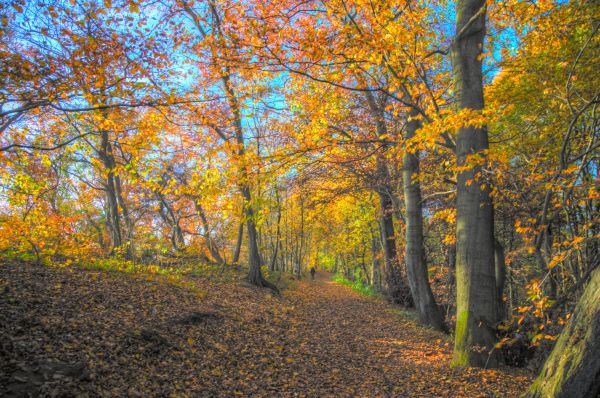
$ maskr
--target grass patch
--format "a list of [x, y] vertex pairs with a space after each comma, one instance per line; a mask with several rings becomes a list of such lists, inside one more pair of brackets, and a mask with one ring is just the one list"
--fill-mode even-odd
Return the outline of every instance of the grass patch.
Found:
[[397, 315], [403, 318], [409, 319], [414, 321], [418, 321], [418, 317], [415, 311], [408, 310], [403, 308], [393, 307], [394, 308], [390, 308], [386, 311], [392, 314]]
[[193, 275], [199, 272], [200, 265], [207, 267], [209, 266], [205, 264], [194, 264], [175, 266], [165, 266], [151, 265], [136, 263], [132, 261], [115, 258], [101, 258], [77, 264], [78, 268], [86, 270], [96, 270], [111, 273], [122, 273], [127, 274], [134, 278], [145, 280], [151, 282], [166, 283], [198, 293], [203, 294], [198, 282], [184, 276]]
[[364, 285], [361, 280], [352, 281], [346, 278], [342, 274], [337, 274], [333, 276], [332, 281], [352, 288], [352, 289], [360, 294], [365, 296], [381, 298], [381, 294], [374, 289], [374, 288], [369, 285]]

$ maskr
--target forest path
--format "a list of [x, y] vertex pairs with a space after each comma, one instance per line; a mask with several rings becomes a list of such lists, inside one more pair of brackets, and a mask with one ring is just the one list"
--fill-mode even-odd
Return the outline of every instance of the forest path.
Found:
[[450, 337], [416, 324], [407, 312], [374, 298], [363, 296], [349, 288], [331, 281], [332, 274], [319, 270], [315, 281], [303, 280], [284, 295], [295, 305], [290, 318], [295, 320], [295, 332], [288, 337], [304, 348], [302, 354], [305, 359], [302, 371], [327, 395], [333, 396], [432, 397], [473, 397], [518, 396], [523, 392], [522, 387], [528, 383], [522, 372], [519, 376], [499, 370], [450, 369], [449, 365], [452, 357]]
[[360, 295], [349, 288], [330, 281], [330, 274], [318, 270], [317, 279], [296, 281], [279, 296], [238, 282], [220, 282], [194, 277], [197, 288], [190, 287], [187, 275], [183, 280], [166, 282], [164, 277], [72, 268], [66, 269], [20, 264], [0, 264], [0, 395], [18, 397], [20, 391], [35, 392], [31, 396], [132, 397], [442, 397], [517, 397], [531, 383], [526, 373], [512, 369], [490, 370], [450, 369], [451, 346], [446, 336], [418, 325], [399, 310], [379, 300]]

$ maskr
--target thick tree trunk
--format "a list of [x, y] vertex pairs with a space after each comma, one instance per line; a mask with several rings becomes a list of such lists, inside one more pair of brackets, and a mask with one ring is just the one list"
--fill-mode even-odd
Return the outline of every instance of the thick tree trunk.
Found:
[[[429, 282], [427, 268], [424, 255], [422, 202], [419, 178], [419, 162], [418, 155], [406, 151], [403, 157], [403, 163], [402, 172], [406, 219], [406, 228], [405, 259], [410, 290], [414, 300], [420, 322], [440, 331], [447, 331], [443, 317], [435, 301]], [[413, 138], [418, 127], [418, 120], [411, 120], [407, 122], [405, 140]], [[410, 112], [411, 117], [416, 116], [416, 112]]]
[[[496, 342], [495, 325], [497, 318], [497, 299], [494, 262], [493, 211], [489, 185], [482, 179], [483, 168], [481, 162], [468, 158], [472, 155], [484, 156], [488, 146], [487, 131], [485, 127], [465, 126], [458, 129], [456, 150], [458, 167], [463, 169], [457, 175], [457, 262], [456, 266], [457, 304], [457, 315], [453, 364], [459, 366], [496, 367], [501, 361], [500, 352], [493, 348]], [[460, 0], [457, 4], [456, 36], [452, 45], [452, 61], [456, 100], [459, 109], [481, 110], [484, 104], [483, 93], [482, 63], [483, 41], [485, 35], [486, 5], [485, 0]]]
[[578, 303], [569, 322], [559, 337], [550, 355], [547, 359], [538, 377], [526, 395], [526, 398], [545, 398], [600, 397], [600, 268], [592, 274], [590, 281]]

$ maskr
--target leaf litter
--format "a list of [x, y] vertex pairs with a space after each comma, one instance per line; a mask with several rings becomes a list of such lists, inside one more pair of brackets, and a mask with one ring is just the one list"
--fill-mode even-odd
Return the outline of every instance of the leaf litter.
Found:
[[332, 275], [319, 271], [316, 281], [298, 281], [285, 290], [280, 297], [239, 282], [196, 281], [206, 294], [158, 280], [151, 281], [118, 273], [7, 263], [0, 266], [0, 395], [11, 397], [149, 397], [229, 397], [233, 396], [284, 397], [518, 397], [531, 382], [531, 375], [522, 369], [506, 368], [491, 370], [450, 368], [451, 344], [449, 337], [419, 325], [378, 299], [362, 296], [349, 288], [329, 281]]

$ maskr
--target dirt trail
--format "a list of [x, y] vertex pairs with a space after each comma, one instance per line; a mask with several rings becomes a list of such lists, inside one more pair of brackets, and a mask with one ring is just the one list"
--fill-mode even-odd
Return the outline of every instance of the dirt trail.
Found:
[[303, 281], [287, 295], [296, 305], [297, 309], [293, 314], [299, 324], [300, 332], [293, 337], [301, 341], [307, 338], [316, 349], [315, 353], [306, 352], [307, 358], [318, 356], [320, 363], [313, 376], [319, 385], [326, 386], [331, 395], [360, 396], [412, 397], [416, 396], [431, 397], [519, 396], [528, 382], [522, 371], [515, 374], [514, 369], [477, 371], [465, 369], [457, 370], [450, 368], [451, 346], [449, 337], [430, 329], [419, 326], [402, 311], [376, 299], [362, 296], [347, 287], [331, 282], [331, 274], [320, 271], [315, 282]]
[[[517, 397], [531, 381], [527, 375], [514, 369], [492, 370], [456, 370], [449, 367], [451, 347], [446, 336], [419, 326], [396, 309], [376, 299], [360, 296], [349, 288], [331, 282], [329, 274], [319, 270], [315, 281], [299, 280], [279, 297], [260, 289], [229, 283], [200, 282], [205, 295], [169, 284], [121, 274], [9, 264], [0, 266], [0, 395], [27, 387], [44, 396], [155, 396], [226, 397], [237, 396], [306, 397]], [[85, 374], [67, 375], [41, 374], [41, 369], [57, 369], [68, 365], [72, 368], [85, 367]]]

